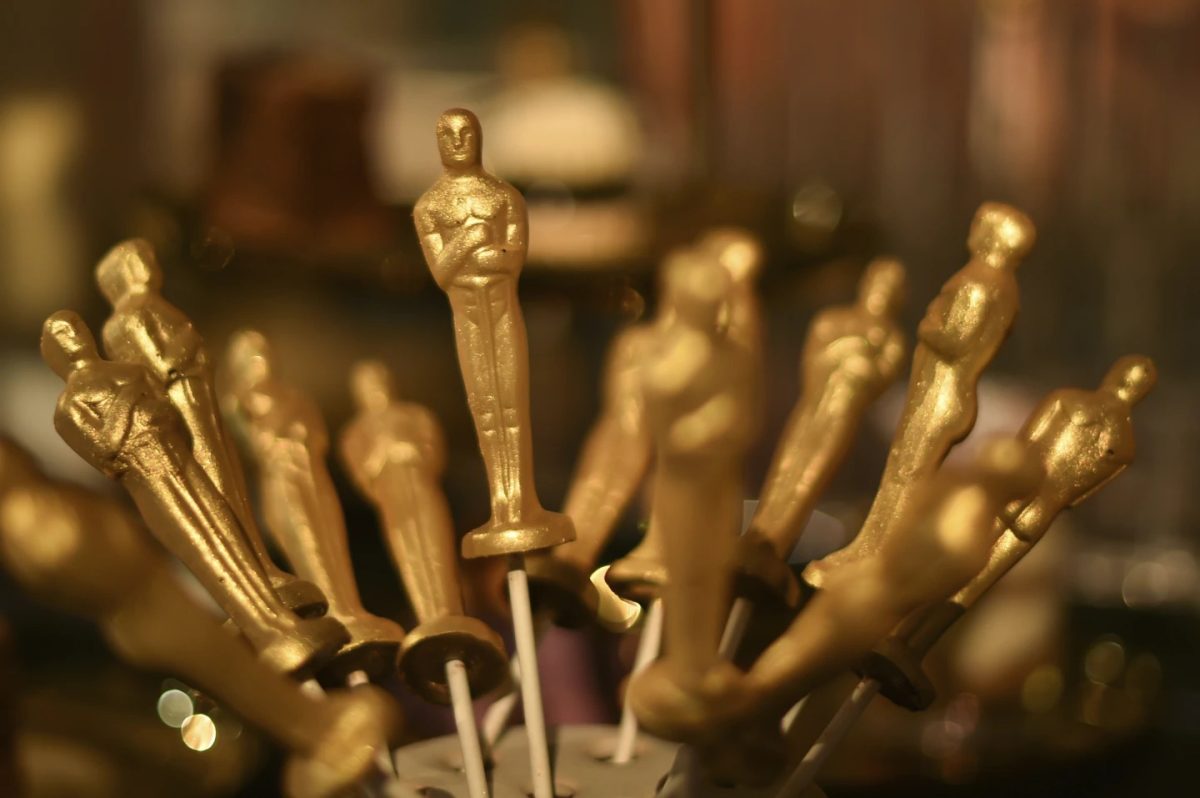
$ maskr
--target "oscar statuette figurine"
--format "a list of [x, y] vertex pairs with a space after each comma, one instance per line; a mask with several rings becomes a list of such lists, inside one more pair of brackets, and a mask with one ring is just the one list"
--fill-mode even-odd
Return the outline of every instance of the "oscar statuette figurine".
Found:
[[725, 714], [736, 710], [740, 671], [718, 655], [718, 646], [730, 601], [742, 502], [743, 459], [757, 429], [759, 392], [758, 361], [756, 355], [728, 337], [719, 320], [730, 290], [728, 273], [708, 254], [693, 251], [681, 254], [666, 265], [666, 284], [674, 317], [649, 350], [639, 376], [656, 453], [652, 524], [659, 524], [665, 565], [670, 576], [664, 587], [666, 655], [633, 678], [629, 701], [640, 722], [653, 733], [680, 741], [710, 734]]
[[947, 601], [909, 617], [877, 647], [862, 669], [864, 674], [882, 683], [881, 693], [897, 703], [914, 710], [925, 709], [934, 699], [934, 689], [920, 667], [924, 656], [959, 617], [1034, 547], [1062, 511], [1081, 503], [1122, 473], [1134, 458], [1133, 408], [1153, 387], [1157, 376], [1151, 359], [1140, 356], [1124, 356], [1113, 365], [1097, 390], [1061, 389], [1050, 393], [1033, 412], [1021, 431], [1021, 437], [1046, 474], [1033, 492], [1005, 507], [995, 522], [998, 538], [987, 563], [972, 580]]
[[419, 198], [413, 214], [422, 249], [435, 282], [446, 292], [452, 309], [459, 363], [488, 478], [491, 497], [492, 519], [463, 538], [462, 554], [468, 558], [524, 553], [568, 542], [576, 536], [569, 516], [544, 510], [535, 490], [530, 420], [528, 343], [516, 286], [527, 252], [527, 216], [524, 200], [513, 187], [482, 169], [482, 130], [474, 114], [461, 108], [443, 112], [436, 127], [437, 142], [444, 174]]
[[845, 457], [866, 410], [898, 376], [906, 355], [905, 338], [895, 319], [904, 296], [905, 276], [903, 265], [893, 259], [876, 259], [869, 264], [860, 283], [856, 302], [822, 311], [810, 325], [801, 360], [802, 393], [785, 425], [761, 491], [759, 504], [746, 533], [749, 538], [768, 542], [777, 558], [788, 560], [816, 504]]
[[367, 686], [321, 700], [306, 696], [297, 684], [263, 665], [241, 641], [223, 631], [217, 619], [190, 599], [174, 578], [165, 557], [155, 549], [136, 522], [116, 503], [73, 487], [52, 483], [39, 477], [18, 478], [6, 467], [0, 489], [0, 560], [19, 583], [38, 598], [75, 613], [94, 618], [117, 653], [138, 667], [175, 674], [227, 704], [237, 715], [266, 732], [294, 753], [285, 770], [285, 793], [294, 798], [335, 798], [371, 776], [378, 766], [377, 759], [398, 736], [399, 712], [388, 695]]
[[425, 699], [445, 705], [450, 700], [445, 663], [456, 659], [465, 665], [472, 693], [481, 695], [495, 688], [507, 677], [508, 663], [502, 640], [485, 623], [464, 613], [455, 536], [449, 508], [439, 484], [446, 457], [440, 427], [432, 413], [421, 405], [395, 399], [389, 372], [381, 363], [367, 362], [356, 365], [350, 381], [358, 413], [340, 435], [340, 455], [359, 490], [368, 498], [380, 516], [388, 548], [404, 584], [419, 623], [405, 638], [400, 666], [410, 686]]
[[260, 502], [267, 529], [297, 574], [317, 585], [328, 599], [328, 613], [345, 627], [351, 639], [321, 671], [320, 679], [328, 685], [342, 686], [351, 673], [362, 671], [371, 680], [394, 675], [404, 631], [397, 623], [369, 612], [362, 604], [354, 574], [343, 513], [327, 463], [329, 436], [319, 409], [307, 395], [275, 375], [269, 343], [259, 332], [242, 330], [230, 340], [224, 365], [225, 405], [236, 418], [254, 460], [259, 482]]
[[205, 344], [191, 320], [162, 296], [162, 272], [150, 244], [139, 238], [120, 243], [106, 254], [96, 268], [96, 283], [113, 310], [101, 333], [106, 355], [113, 360], [145, 366], [162, 387], [162, 391], [181, 416], [190, 438], [192, 455], [237, 516], [243, 534], [282, 602], [303, 616], [323, 614], [326, 607], [325, 598], [314, 585], [297, 579], [276, 566], [263, 544], [247, 494], [240, 459], [222, 424], [213, 385], [213, 374]]
[[270, 585], [238, 524], [236, 515], [191, 454], [186, 430], [175, 408], [163, 397], [153, 376], [141, 365], [101, 359], [90, 331], [76, 313], [60, 310], [45, 321], [41, 343], [42, 358], [65, 383], [54, 414], [54, 426], [64, 441], [88, 463], [123, 486], [158, 539], [186, 565], [259, 652], [261, 658], [282, 672], [308, 673], [332, 656], [347, 638], [346, 630], [332, 618], [302, 619], [282, 604]]
[[997, 203], [985, 203], [976, 212], [968, 238], [971, 261], [947, 282], [920, 322], [905, 408], [898, 425], [875, 499], [857, 537], [845, 548], [811, 564], [804, 570], [804, 579], [812, 588], [821, 588], [830, 570], [876, 551], [906, 513], [918, 486], [930, 478], [954, 444], [971, 432], [977, 413], [976, 390], [979, 378], [1008, 335], [1020, 304], [1015, 271], [1033, 244], [1036, 232], [1031, 221], [1016, 209]]

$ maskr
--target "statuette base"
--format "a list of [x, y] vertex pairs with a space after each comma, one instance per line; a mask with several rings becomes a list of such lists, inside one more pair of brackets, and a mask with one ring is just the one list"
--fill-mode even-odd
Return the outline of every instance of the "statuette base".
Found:
[[526, 521], [504, 524], [488, 523], [470, 532], [463, 538], [461, 546], [462, 556], [469, 559], [517, 554], [544, 549], [572, 541], [575, 536], [574, 525], [567, 515], [547, 511], [543, 512]]
[[495, 632], [480, 620], [467, 616], [446, 616], [418, 626], [405, 637], [400, 660], [400, 668], [409, 686], [424, 699], [437, 704], [450, 704], [450, 696], [445, 669], [446, 662], [456, 658], [465, 664], [472, 695], [481, 696], [501, 685], [509, 675], [509, 665], [503, 642]]

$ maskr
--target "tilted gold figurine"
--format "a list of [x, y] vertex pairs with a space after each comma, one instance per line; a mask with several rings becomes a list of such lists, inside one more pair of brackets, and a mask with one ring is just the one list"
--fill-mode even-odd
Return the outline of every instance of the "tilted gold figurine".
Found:
[[1001, 438], [988, 444], [970, 468], [944, 470], [917, 490], [916, 500], [907, 507], [905, 516], [878, 550], [831, 573], [822, 590], [811, 600], [789, 628], [757, 660], [746, 677], [757, 712], [775, 718], [818, 685], [858, 663], [881, 637], [918, 607], [943, 599], [966, 583], [982, 567], [995, 540], [994, 516], [1005, 503], [1033, 488], [1042, 473], [1039, 462], [1021, 441]]
[[659, 526], [669, 578], [664, 588], [666, 656], [633, 678], [629, 700], [639, 720], [652, 732], [679, 740], [712, 728], [718, 718], [736, 707], [728, 686], [741, 680], [740, 670], [718, 656], [718, 646], [730, 602], [742, 503], [743, 458], [757, 431], [758, 358], [722, 332], [719, 317], [729, 291], [729, 275], [711, 257], [690, 251], [667, 263], [666, 282], [674, 318], [648, 353], [640, 377], [649, 425], [655, 440], [656, 462], [652, 518]]
[[903, 266], [896, 260], [880, 258], [870, 262], [861, 280], [856, 302], [822, 311], [810, 325], [802, 356], [802, 394], [785, 425], [760, 495], [760, 501], [747, 531], [747, 537], [767, 541], [780, 559], [789, 558], [816, 504], [847, 453], [855, 433], [868, 407], [898, 376], [906, 354], [905, 337], [894, 319], [904, 298], [906, 277]]
[[101, 359], [90, 330], [74, 312], [60, 310], [45, 321], [41, 343], [42, 359], [66, 382], [54, 415], [55, 427], [65, 442], [96, 469], [122, 484], [159, 540], [188, 567], [269, 664], [283, 672], [307, 672], [330, 657], [347, 638], [344, 628], [332, 618], [301, 619], [283, 605], [269, 584], [238, 525], [235, 513], [191, 455], [186, 431], [174, 407], [162, 395], [151, 373], [140, 365]]
[[933, 699], [933, 688], [921, 671], [921, 660], [947, 629], [1038, 542], [1062, 510], [1078, 505], [1121, 473], [1134, 457], [1133, 407], [1153, 388], [1157, 376], [1151, 359], [1140, 356], [1126, 356], [1114, 363], [1098, 390], [1062, 389], [1052, 392], [1036, 408], [1022, 429], [1021, 437], [1046, 474], [1033, 492], [1005, 507], [995, 522], [998, 538], [987, 563], [970, 582], [945, 603], [907, 619], [878, 649], [868, 662], [863, 672], [881, 681], [883, 694], [910, 709], [924, 709]]
[[1035, 230], [1030, 220], [1014, 208], [997, 203], [985, 203], [977, 211], [967, 240], [972, 259], [946, 283], [920, 323], [905, 408], [898, 425], [875, 499], [857, 537], [845, 548], [806, 567], [804, 581], [819, 589], [832, 569], [878, 550], [913, 500], [914, 488], [932, 475], [953, 445], [966, 436], [974, 425], [977, 411], [976, 389], [979, 378], [1007, 336], [1018, 309], [1019, 299], [1015, 270], [1034, 242]]
[[297, 579], [276, 566], [264, 546], [246, 491], [243, 471], [237, 453], [221, 422], [213, 382], [213, 374], [204, 341], [189, 318], [162, 296], [162, 273], [150, 243], [139, 238], [121, 243], [108, 252], [95, 269], [97, 285], [112, 307], [112, 314], [101, 331], [106, 355], [113, 360], [140, 365], [149, 370], [181, 417], [191, 438], [191, 453], [238, 518], [240, 529], [283, 603], [303, 615], [321, 615], [326, 609], [326, 599], [314, 585]]
[[354, 575], [342, 509], [327, 464], [329, 436], [319, 409], [305, 393], [279, 379], [274, 373], [269, 344], [259, 332], [245, 331], [236, 334], [229, 343], [224, 369], [228, 395], [224, 404], [236, 414], [257, 467], [261, 506], [268, 530], [296, 572], [317, 585], [328, 599], [330, 615], [346, 627], [351, 639], [319, 674], [323, 681], [341, 686], [350, 673], [363, 670], [371, 679], [393, 675], [405, 631], [398, 623], [370, 613], [362, 604]]
[[655, 318], [620, 331], [609, 348], [603, 374], [602, 412], [586, 438], [564, 502], [564, 511], [575, 523], [576, 539], [530, 557], [526, 562], [537, 605], [550, 608], [556, 621], [568, 626], [580, 626], [603, 612], [609, 589], [596, 590], [590, 577], [623, 512], [644, 482], [652, 457], [652, 440], [645, 421], [645, 410], [637, 374], [647, 349], [671, 312], [663, 302]]
[[439, 424], [431, 412], [421, 405], [396, 400], [387, 368], [378, 362], [366, 362], [354, 368], [351, 382], [358, 413], [341, 434], [340, 447], [341, 457], [358, 488], [373, 503], [381, 518], [388, 546], [420, 623], [405, 639], [400, 664], [410, 686], [429, 701], [450, 703], [445, 665], [450, 659], [464, 662], [473, 695], [481, 695], [497, 687], [508, 675], [508, 661], [502, 640], [484, 622], [465, 614], [460, 586], [455, 536], [450, 512], [439, 482], [445, 463], [445, 449]]
[[570, 517], [543, 509], [535, 490], [529, 402], [529, 368], [526, 332], [516, 287], [526, 257], [528, 231], [525, 201], [513, 187], [484, 170], [481, 163], [482, 130], [474, 114], [461, 108], [443, 112], [435, 130], [444, 173], [415, 205], [414, 218], [422, 249], [435, 282], [447, 293], [453, 313], [459, 362], [490, 486], [492, 515], [488, 523], [469, 533], [462, 542], [462, 554], [468, 558], [521, 553], [553, 546], [572, 540], [575, 534]]
[[[240, 641], [225, 632], [211, 614], [192, 601], [174, 579], [166, 559], [152, 547], [134, 520], [115, 503], [84, 491], [37, 478], [16, 478], [6, 467], [0, 491], [0, 559], [18, 582], [41, 599], [69, 611], [95, 618], [117, 653], [137, 666], [176, 674], [229, 706], [241, 718], [262, 729], [295, 753], [285, 770], [285, 793], [296, 798], [334, 798], [369, 776], [399, 730], [399, 713], [389, 696], [368, 686], [320, 700], [310, 698], [293, 682], [265, 667]], [[0, 442], [0, 460], [7, 462], [10, 444]]]

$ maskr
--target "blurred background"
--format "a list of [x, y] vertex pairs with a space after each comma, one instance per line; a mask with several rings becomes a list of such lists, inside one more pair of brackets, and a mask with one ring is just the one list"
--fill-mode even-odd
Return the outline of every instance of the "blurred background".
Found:
[[[867, 258], [896, 254], [910, 269], [909, 332], [943, 281], [966, 261], [965, 234], [975, 206], [991, 198], [1019, 205], [1037, 222], [1039, 243], [1021, 270], [1022, 310], [1013, 334], [983, 381], [978, 434], [1015, 429], [1044, 392], [1063, 385], [1094, 387], [1115, 357], [1137, 351], [1157, 360], [1161, 383], [1137, 412], [1138, 460], [1129, 472], [1069, 518], [936, 653], [940, 702], [921, 716], [877, 704], [826, 775], [829, 795], [1176, 795], [1187, 789], [1200, 748], [1200, 594], [1194, 489], [1200, 466], [1195, 252], [1200, 244], [1200, 10], [1198, 0], [982, 0], [956, 3], [871, 0], [621, 0], [609, 3], [224, 0], [10, 0], [0, 6], [0, 428], [33, 449], [52, 473], [111, 489], [56, 438], [50, 418], [60, 384], [36, 355], [41, 320], [59, 307], [77, 308], [96, 330], [106, 317], [90, 271], [110, 245], [136, 234], [152, 241], [166, 270], [166, 296], [192, 316], [217, 354], [233, 330], [253, 325], [273, 339], [283, 375], [317, 396], [335, 433], [351, 412], [346, 372], [355, 358], [381, 357], [395, 369], [403, 394], [436, 410], [451, 445], [446, 487], [460, 531], [486, 519], [487, 493], [455, 359], [448, 303], [429, 279], [411, 227], [411, 204], [439, 172], [433, 129], [438, 112], [458, 104], [477, 110], [485, 130], [485, 162], [527, 195], [532, 244], [521, 292], [529, 332], [539, 491], [549, 507], [563, 497], [579, 443], [596, 413], [600, 360], [614, 332], [654, 308], [654, 269], [664, 253], [714, 224], [742, 224], [763, 238], [770, 384], [764, 436], [747, 479], [753, 497], [798, 388], [797, 357], [814, 310], [849, 300]], [[121, 666], [87, 625], [32, 604], [0, 581], [1, 795], [15, 791], [14, 767], [28, 795], [271, 795], [278, 755], [185, 685]], [[543, 645], [552, 722], [613, 721], [629, 646], [602, 635], [556, 632]], [[869, 507], [903, 397], [901, 383], [878, 406], [796, 560], [842, 544]], [[409, 610], [367, 509], [335, 463], [367, 607], [407, 622]], [[413, 738], [449, 732], [450, 716], [407, 701]], [[180, 735], [177, 703], [212, 717], [215, 738]], [[496, 574], [471, 568], [474, 608], [487, 615]], [[635, 543], [642, 508], [634, 508], [613, 547], [614, 554]]]

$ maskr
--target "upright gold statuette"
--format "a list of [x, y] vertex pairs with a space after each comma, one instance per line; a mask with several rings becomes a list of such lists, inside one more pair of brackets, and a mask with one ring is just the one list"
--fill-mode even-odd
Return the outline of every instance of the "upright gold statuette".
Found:
[[718, 656], [718, 645], [730, 601], [741, 513], [743, 458], [755, 435], [759, 401], [757, 355], [727, 335], [719, 321], [729, 290], [730, 276], [712, 257], [689, 251], [667, 263], [666, 284], [674, 316], [648, 353], [641, 374], [641, 386], [657, 453], [652, 522], [661, 525], [664, 559], [670, 575], [664, 588], [666, 657], [635, 676], [630, 688], [632, 706], [639, 720], [653, 732], [680, 740], [712, 728], [720, 717], [736, 708], [728, 698], [728, 685], [740, 679], [738, 670]]
[[574, 539], [574, 528], [568, 516], [544, 510], [537, 497], [534, 480], [529, 401], [528, 347], [524, 322], [517, 295], [517, 282], [526, 257], [528, 229], [524, 199], [514, 188], [484, 170], [481, 163], [482, 130], [472, 112], [456, 108], [442, 114], [437, 126], [437, 143], [445, 174], [417, 201], [414, 214], [421, 245], [435, 282], [448, 294], [453, 314], [459, 362], [490, 485], [492, 516], [488, 523], [468, 534], [462, 544], [463, 555], [468, 558], [527, 552], [547, 548]]
[[166, 561], [129, 516], [111, 501], [8, 467], [14, 458], [12, 444], [0, 441], [0, 559], [17, 581], [36, 595], [64, 609], [95, 618], [115, 651], [140, 667], [176, 674], [227, 704], [240, 717], [262, 729], [296, 753], [285, 770], [285, 790], [295, 798], [334, 798], [376, 771], [377, 759], [399, 732], [398, 713], [388, 695], [368, 687], [323, 700], [309, 699], [295, 683], [263, 666], [241, 642], [225, 632], [211, 614], [193, 602], [177, 584]]
[[347, 639], [346, 630], [332, 618], [301, 619], [283, 605], [271, 587], [231, 507], [191, 454], [186, 429], [173, 405], [161, 394], [161, 386], [144, 366], [101, 359], [89, 329], [75, 313], [61, 310], [45, 322], [41, 345], [44, 360], [66, 383], [53, 419], [60, 436], [88, 463], [122, 484], [157, 537], [183, 561], [257, 649], [263, 659], [282, 672], [308, 672], [332, 656]]
[[144, 366], [161, 385], [166, 397], [179, 413], [190, 437], [193, 456], [238, 518], [242, 533], [283, 602], [303, 615], [324, 613], [326, 599], [313, 584], [301, 581], [279, 569], [267, 554], [246, 494], [244, 478], [237, 454], [221, 423], [213, 385], [213, 374], [203, 339], [189, 319], [161, 295], [162, 273], [149, 243], [136, 238], [116, 246], [101, 260], [96, 270], [96, 282], [113, 309], [101, 332], [106, 354], [115, 360]]
[[227, 393], [224, 404], [236, 417], [255, 462], [260, 488], [260, 500], [267, 528], [297, 573], [319, 586], [328, 599], [330, 615], [344, 625], [351, 639], [321, 672], [322, 681], [340, 686], [356, 670], [375, 680], [393, 675], [405, 630], [393, 621], [371, 614], [362, 604], [353, 571], [343, 513], [327, 464], [329, 437], [319, 409], [303, 392], [281, 380], [274, 372], [269, 344], [262, 335], [251, 330], [235, 334], [229, 345], [223, 369]]
[[448, 505], [438, 485], [446, 458], [439, 424], [426, 407], [394, 399], [389, 372], [381, 363], [360, 363], [353, 372], [352, 386], [358, 413], [341, 435], [340, 454], [357, 486], [379, 512], [390, 552], [402, 578], [420, 624], [406, 638], [400, 664], [408, 682], [423, 698], [440, 703], [450, 702], [445, 665], [454, 659], [464, 664], [472, 691], [479, 696], [499, 685], [507, 676], [508, 664], [502, 641], [486, 624], [465, 614], [459, 581], [456, 542]]
[[913, 502], [915, 488], [932, 475], [951, 448], [973, 428], [977, 412], [976, 389], [979, 378], [1007, 336], [1016, 315], [1019, 302], [1015, 271], [1035, 240], [1033, 223], [1016, 209], [997, 203], [984, 203], [975, 215], [968, 239], [972, 260], [946, 283], [939, 295], [929, 306], [919, 328], [905, 409], [898, 426], [876, 497], [856, 539], [844, 549], [808, 566], [803, 576], [811, 586], [820, 588], [831, 569], [877, 551]]

